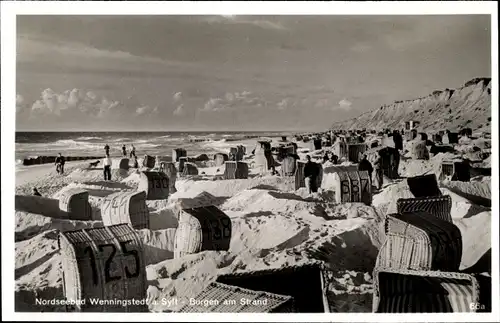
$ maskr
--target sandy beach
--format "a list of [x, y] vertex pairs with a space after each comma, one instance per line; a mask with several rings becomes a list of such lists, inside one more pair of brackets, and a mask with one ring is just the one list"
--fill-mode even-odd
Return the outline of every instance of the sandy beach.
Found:
[[[14, 169], [3, 169], [15, 175], [14, 210], [9, 210], [8, 182], [4, 180], [4, 221], [14, 212], [14, 244], [4, 243], [15, 262], [13, 285], [14, 312], [23, 313], [128, 313], [167, 313], [174, 318], [183, 313], [291, 313], [326, 314], [323, 321], [337, 321], [336, 313], [477, 313], [495, 315], [496, 283], [492, 270], [492, 245], [498, 245], [495, 198], [497, 170], [497, 94], [496, 5], [485, 2], [442, 4], [432, 8], [411, 2], [385, 8], [375, 3], [332, 5], [307, 3], [306, 8], [247, 4], [249, 10], [207, 4], [206, 10], [183, 2], [183, 6], [128, 4], [87, 9], [76, 5], [62, 7], [17, 2], [2, 4], [2, 54], [4, 71], [10, 70], [2, 91], [2, 134], [5, 125], [14, 127], [13, 155]], [[8, 239], [12, 224], [7, 224], [3, 237]]]
[[[331, 174], [325, 173], [323, 177], [324, 186], [316, 193], [309, 194], [305, 188], [294, 190], [292, 177], [258, 173], [254, 167], [254, 157], [249, 149], [243, 160], [250, 167], [248, 179], [221, 180], [225, 166], [198, 167], [200, 175], [177, 177], [175, 184], [177, 192], [169, 195], [168, 200], [146, 200], [151, 227], [137, 231], [144, 244], [144, 255], [147, 265], [147, 294], [150, 301], [149, 310], [153, 312], [175, 311], [205, 289], [218, 275], [239, 272], [283, 267], [317, 261], [326, 264], [329, 270], [328, 296], [331, 312], [371, 312], [373, 285], [372, 274], [378, 253], [384, 239], [383, 224], [384, 215], [395, 211], [397, 198], [412, 197], [405, 179], [438, 169], [443, 156], [439, 154], [427, 160], [403, 159], [399, 167], [401, 179], [387, 180], [381, 191], [374, 193], [372, 206], [361, 203], [337, 203], [334, 190], [329, 183]], [[57, 311], [63, 308], [33, 305], [35, 298], [64, 298], [62, 287], [61, 257], [57, 251], [57, 232], [103, 226], [100, 211], [103, 198], [119, 191], [137, 191], [142, 169], [119, 170], [119, 158], [113, 156], [112, 181], [103, 181], [102, 167], [88, 169], [88, 162], [67, 162], [64, 175], [56, 175], [53, 165], [30, 166], [16, 172], [16, 194], [28, 196], [16, 201], [16, 309], [22, 311]], [[231, 218], [232, 230], [229, 249], [225, 251], [206, 250], [174, 259], [175, 234], [179, 224], [175, 209], [175, 204], [187, 199], [203, 201], [216, 206]], [[476, 204], [464, 197], [470, 185], [476, 183], [485, 193], [479, 193], [473, 188], [469, 195], [490, 194], [490, 177], [473, 178], [470, 182], [439, 182], [442, 193], [451, 196], [453, 221], [461, 230], [464, 252], [462, 258], [461, 271], [474, 266], [490, 248], [490, 226], [491, 208]], [[33, 212], [29, 195], [33, 186], [37, 187], [43, 196], [57, 201], [66, 189], [79, 188], [89, 192], [89, 202], [92, 208], [92, 221], [80, 221], [57, 218], [57, 207], [43, 204]], [[319, 151], [309, 151], [311, 145], [297, 140], [298, 154], [303, 161], [307, 153], [321, 164], [324, 153], [333, 147], [326, 147]], [[160, 300], [166, 298], [177, 300], [164, 305]], [[279, 145], [279, 138], [273, 138], [273, 145]], [[352, 165], [347, 160], [342, 165]], [[378, 138], [373, 135], [368, 141]], [[328, 162], [322, 167], [328, 169]]]

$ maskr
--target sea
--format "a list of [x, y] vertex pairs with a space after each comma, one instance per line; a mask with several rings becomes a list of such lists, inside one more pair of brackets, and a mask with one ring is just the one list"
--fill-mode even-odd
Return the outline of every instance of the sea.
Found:
[[56, 156], [59, 152], [64, 156], [104, 156], [104, 145], [110, 145], [110, 156], [121, 156], [122, 146], [125, 145], [128, 154], [133, 144], [136, 150], [136, 155], [140, 157], [147, 154], [153, 156], [171, 156], [173, 148], [183, 148], [188, 151], [188, 155], [192, 156], [203, 153], [209, 154], [219, 152], [228, 152], [230, 147], [235, 145], [236, 141], [244, 141], [250, 138], [271, 138], [291, 135], [291, 132], [16, 132], [15, 140], [16, 146], [16, 165], [22, 165], [23, 159], [40, 156]]

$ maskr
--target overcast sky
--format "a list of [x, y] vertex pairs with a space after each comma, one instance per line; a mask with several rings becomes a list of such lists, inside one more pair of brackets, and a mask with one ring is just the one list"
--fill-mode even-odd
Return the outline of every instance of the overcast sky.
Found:
[[17, 16], [17, 130], [164, 130], [322, 130], [337, 120], [345, 119], [394, 101], [424, 96], [437, 89], [458, 87], [474, 77], [491, 76], [490, 16], [454, 16]]

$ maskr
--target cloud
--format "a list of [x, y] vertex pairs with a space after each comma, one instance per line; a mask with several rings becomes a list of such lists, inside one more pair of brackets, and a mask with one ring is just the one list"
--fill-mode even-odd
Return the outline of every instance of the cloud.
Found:
[[158, 113], [158, 107], [153, 107], [146, 105], [142, 106], [141, 106], [136, 109], [136, 115], [138, 116], [154, 114]]
[[258, 27], [269, 30], [287, 30], [287, 28], [278, 22], [274, 22], [269, 20], [257, 19], [253, 19], [246, 17], [239, 16], [233, 15], [223, 15], [217, 16], [212, 17], [204, 18], [205, 21], [209, 23], [234, 24], [249, 25]]
[[249, 108], [262, 108], [267, 107], [269, 103], [261, 97], [256, 95], [251, 92], [247, 91], [241, 92], [226, 92], [223, 98], [210, 98], [199, 111], [206, 112], [219, 112], [233, 110], [231, 111], [238, 110]]
[[288, 105], [288, 99], [284, 99], [277, 104], [278, 110], [282, 110], [282, 111], [287, 109]]
[[205, 104], [202, 110], [200, 111], [212, 112], [224, 110], [226, 107], [227, 106], [222, 103], [225, 101], [219, 98], [210, 98]]
[[159, 113], [157, 106], [140, 105], [136, 103], [132, 96], [123, 102], [110, 100], [91, 91], [87, 91], [80, 89], [73, 89], [58, 93], [49, 88], [42, 91], [39, 99], [35, 100], [29, 107], [22, 95], [17, 95], [16, 102], [18, 115], [22, 118], [26, 117], [32, 120], [49, 117], [50, 120], [62, 122], [69, 121], [81, 121], [102, 119], [105, 120], [110, 117], [117, 119], [123, 118], [127, 119], [131, 116], [145, 116]]
[[173, 112], [173, 115], [177, 116], [181, 116], [185, 114], [184, 108], [184, 104], [180, 104]]
[[180, 102], [178, 101], [182, 100], [182, 92], [177, 92], [173, 95], [173, 100], [176, 102]]
[[340, 109], [346, 110], [350, 110], [352, 105], [352, 102], [351, 102], [346, 99], [342, 99], [338, 104]]

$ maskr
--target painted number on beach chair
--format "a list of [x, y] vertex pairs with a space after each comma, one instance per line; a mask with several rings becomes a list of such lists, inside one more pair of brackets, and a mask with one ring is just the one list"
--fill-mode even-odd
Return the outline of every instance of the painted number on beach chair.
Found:
[[227, 218], [222, 218], [221, 221], [223, 228], [223, 232], [222, 234], [224, 239], [231, 238], [231, 221]]
[[211, 223], [213, 238], [213, 240], [219, 240], [222, 238], [222, 234], [221, 230], [219, 226], [220, 222], [217, 220], [212, 220]]
[[352, 196], [353, 202], [358, 202], [359, 198], [360, 189], [359, 187], [359, 183], [357, 181], [353, 181], [351, 185], [352, 192]]
[[[111, 272], [110, 268], [117, 251], [115, 244], [103, 244], [97, 246], [100, 253], [104, 252], [106, 248], [110, 248], [111, 252], [105, 263], [104, 269], [105, 279], [104, 283], [108, 283], [114, 281], [122, 279], [122, 276], [111, 276]], [[128, 241], [120, 242], [121, 249], [124, 256], [133, 256], [135, 260], [135, 273], [130, 273], [128, 266], [125, 266], [125, 275], [127, 279], [138, 277], [140, 273], [140, 264], [139, 255], [137, 250], [127, 250], [126, 245], [132, 241]], [[84, 254], [88, 254], [90, 259], [93, 281], [94, 285], [99, 285], [98, 272], [96, 262], [96, 258], [91, 247], [89, 246], [84, 249]]]
[[156, 189], [157, 188], [168, 188], [168, 180], [166, 178], [158, 179], [160, 178], [156, 178], [153, 180], [155, 184]]

